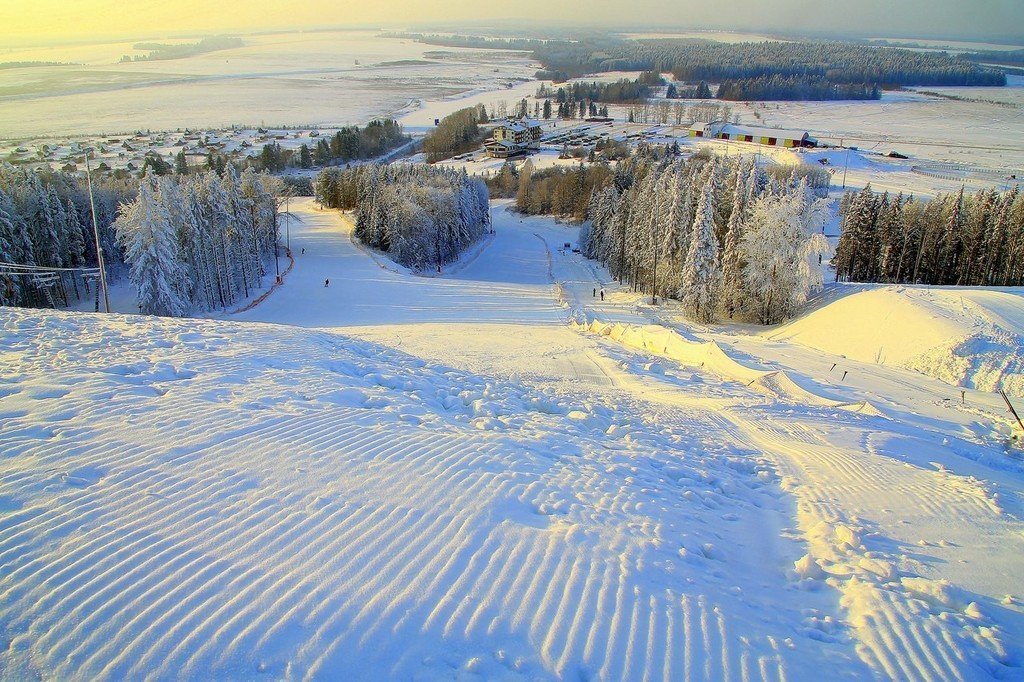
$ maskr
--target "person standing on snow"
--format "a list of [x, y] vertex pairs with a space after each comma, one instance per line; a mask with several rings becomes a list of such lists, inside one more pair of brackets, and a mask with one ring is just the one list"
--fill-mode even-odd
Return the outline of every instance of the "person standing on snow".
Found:
[[325, 279], [325, 283], [324, 286], [325, 288], [329, 287], [329, 279]]

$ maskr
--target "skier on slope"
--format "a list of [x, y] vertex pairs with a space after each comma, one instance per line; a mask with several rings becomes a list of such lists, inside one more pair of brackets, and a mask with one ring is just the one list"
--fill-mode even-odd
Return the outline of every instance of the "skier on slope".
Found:
[[325, 288], [329, 287], [329, 278], [324, 280], [326, 281], [325, 282], [324, 286]]

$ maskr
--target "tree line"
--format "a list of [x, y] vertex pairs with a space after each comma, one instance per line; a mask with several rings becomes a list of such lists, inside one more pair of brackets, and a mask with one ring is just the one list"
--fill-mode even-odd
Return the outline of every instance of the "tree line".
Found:
[[622, 79], [607, 83], [595, 82], [575, 82], [556, 88], [542, 84], [538, 89], [536, 94], [538, 98], [551, 98], [560, 104], [568, 102], [576, 103], [580, 102], [607, 103], [633, 102], [643, 100], [650, 96], [650, 83], [637, 79]]
[[841, 204], [842, 230], [832, 263], [835, 268], [837, 281], [916, 283], [943, 285], [978, 285], [1019, 286], [1024, 284], [1024, 198], [1015, 187], [1007, 191], [984, 188], [969, 196], [962, 187], [957, 193], [941, 194], [930, 200], [874, 193], [869, 186], [858, 193], [846, 193]]
[[[96, 267], [97, 259], [89, 200], [85, 181], [67, 173], [15, 168], [8, 164], [0, 164], [0, 262], [29, 267], [60, 268]], [[77, 300], [90, 293], [90, 285], [80, 273], [65, 271], [55, 276], [15, 275], [9, 270], [0, 273], [0, 305], [38, 307], [70, 304], [72, 295]], [[96, 177], [94, 185], [95, 209], [100, 238], [108, 270], [116, 273], [123, 262], [122, 252], [113, 231], [118, 205], [135, 193], [135, 182], [131, 178]]]
[[836, 82], [827, 78], [816, 76], [787, 76], [771, 75], [733, 80], [729, 79], [722, 81], [716, 95], [718, 99], [734, 101], [766, 100], [779, 101], [875, 100], [880, 99], [880, 91], [877, 84]]
[[421, 271], [451, 262], [489, 230], [488, 191], [483, 181], [468, 176], [465, 171], [422, 165], [396, 165], [368, 164], [350, 169], [323, 169], [314, 183], [316, 198], [324, 207], [356, 211], [355, 235], [362, 243], [385, 252], [396, 262]]
[[194, 311], [207, 311], [229, 307], [250, 296], [276, 268], [278, 225], [276, 179], [247, 168], [240, 174], [230, 164], [222, 178], [214, 171], [187, 176], [160, 176], [150, 173], [141, 180], [135, 198], [121, 205], [114, 227], [129, 269], [128, 276], [137, 294], [140, 312], [165, 316], [182, 316]]
[[478, 105], [461, 109], [441, 119], [438, 124], [424, 139], [423, 148], [430, 163], [445, 159], [455, 154], [473, 149], [484, 140], [478, 124], [488, 122], [486, 109], [482, 103]]
[[822, 283], [820, 263], [829, 246], [822, 230], [827, 214], [827, 201], [816, 198], [807, 181], [792, 175], [782, 181], [765, 173], [749, 160], [724, 160], [700, 153], [687, 160], [667, 158], [661, 161], [635, 157], [618, 165], [612, 178], [593, 193], [579, 239], [583, 254], [606, 265], [614, 276], [641, 291], [680, 300], [688, 316], [705, 323], [724, 317], [774, 324], [791, 315]]
[[941, 52], [929, 52], [842, 42], [783, 42], [771, 41], [727, 44], [718, 42], [671, 39], [637, 40], [609, 40], [597, 42], [585, 41], [538, 46], [533, 53], [548, 69], [558, 69], [574, 74], [621, 70], [650, 70], [672, 73], [677, 80], [690, 82], [769, 77], [818, 77], [834, 83], [891, 85], [1002, 86], [1006, 82], [1004, 73], [983, 67], [967, 59]]
[[574, 222], [582, 222], [586, 217], [591, 193], [606, 183], [613, 174], [610, 166], [601, 163], [571, 167], [555, 166], [537, 171], [528, 159], [519, 170], [511, 163], [505, 163], [497, 173], [486, 181], [493, 197], [515, 198], [515, 208], [518, 212], [529, 215], [549, 214], [559, 216]]
[[169, 44], [165, 43], [137, 43], [133, 45], [133, 50], [146, 51], [146, 54], [138, 55], [123, 55], [120, 61], [125, 62], [168, 60], [184, 58], [221, 50], [243, 47], [244, 43], [240, 38], [233, 36], [211, 36], [194, 43]]
[[343, 127], [331, 136], [318, 139], [312, 150], [305, 142], [298, 150], [285, 149], [275, 140], [264, 145], [258, 158], [259, 167], [268, 172], [279, 172], [291, 167], [307, 169], [378, 157], [410, 141], [410, 137], [404, 134], [401, 125], [392, 119], [372, 120], [362, 128], [355, 126]]
[[876, 86], [1001, 86], [1006, 84], [1005, 73], [945, 52], [921, 51], [848, 42], [825, 41], [807, 42], [781, 42], [775, 41], [735, 43], [679, 39], [624, 40], [608, 36], [583, 38], [579, 40], [498, 40], [460, 36], [416, 36], [422, 43], [529, 50], [544, 67], [536, 77], [559, 82], [591, 73], [615, 71], [640, 71], [671, 72], [677, 81], [692, 82], [772, 78], [822, 79], [828, 83]]

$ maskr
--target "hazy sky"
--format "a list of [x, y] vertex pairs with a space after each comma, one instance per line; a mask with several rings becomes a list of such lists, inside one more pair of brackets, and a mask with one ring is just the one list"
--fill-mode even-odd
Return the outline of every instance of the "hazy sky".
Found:
[[1000, 41], [1024, 39], [1024, 0], [713, 0], [496, 0], [191, 0], [0, 0], [0, 47], [30, 42], [115, 37], [133, 38], [193, 32], [245, 32], [268, 29], [340, 25], [408, 25], [426, 22], [490, 21], [524, 19], [561, 25], [621, 26], [638, 27], [732, 28], [756, 31], [856, 32], [865, 37], [945, 37], [982, 38]]

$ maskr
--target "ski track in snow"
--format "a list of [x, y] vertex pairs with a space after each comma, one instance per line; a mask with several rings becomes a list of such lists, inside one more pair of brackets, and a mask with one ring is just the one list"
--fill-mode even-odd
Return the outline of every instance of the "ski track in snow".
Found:
[[[748, 534], [785, 512], [769, 467], [734, 444], [714, 442], [695, 428], [694, 416], [646, 415], [606, 397], [568, 397], [490, 381], [341, 337], [268, 327], [4, 311], [5, 375], [25, 386], [30, 375], [72, 390], [62, 396], [38, 386], [7, 394], [3, 435], [5, 511], [0, 529], [4, 673], [97, 679], [270, 676], [367, 678], [419, 674], [448, 676], [464, 668], [497, 677], [597, 676], [601, 678], [784, 677], [788, 610], [761, 612], [761, 590], [793, 590], [781, 572], [763, 576], [752, 600], [744, 597], [732, 565], [757, 566]], [[71, 337], [86, 340], [86, 352], [66, 354]]]
[[[0, 310], [0, 677], [78, 679], [733, 679], [818, 680], [825, 669], [842, 678], [958, 679], [1023, 677], [1021, 468], [973, 438], [983, 414], [916, 404], [861, 377], [844, 386], [823, 385], [816, 365], [741, 357], [768, 347], [722, 341], [708, 367], [665, 352], [666, 329], [642, 328], [652, 316], [590, 263], [560, 248], [575, 232], [545, 219], [521, 219], [497, 206], [493, 241], [444, 277], [422, 278], [384, 267], [349, 241], [350, 224], [298, 201], [303, 223], [291, 227], [296, 266], [284, 285], [257, 307], [225, 320], [199, 321]], [[603, 336], [572, 330], [565, 322], [583, 317], [621, 329]], [[932, 379], [907, 375], [907, 393], [941, 394]], [[607, 302], [593, 299], [593, 287], [607, 288]], [[845, 409], [856, 404], [879, 405], [877, 412]]]

